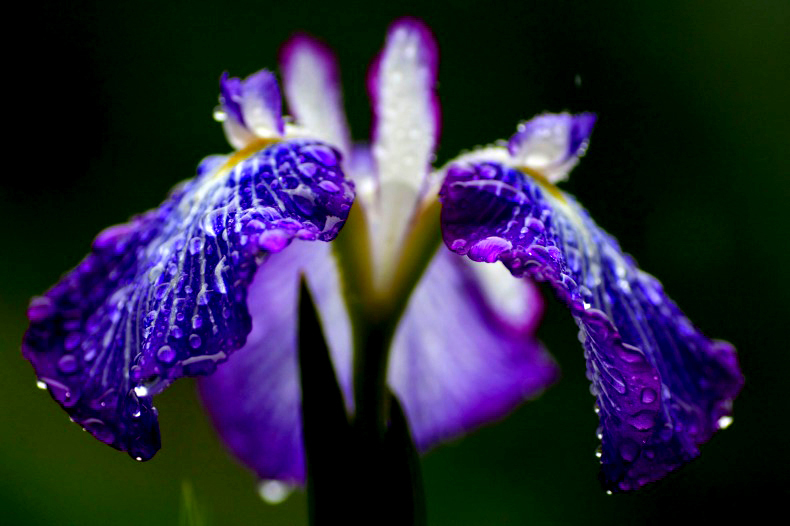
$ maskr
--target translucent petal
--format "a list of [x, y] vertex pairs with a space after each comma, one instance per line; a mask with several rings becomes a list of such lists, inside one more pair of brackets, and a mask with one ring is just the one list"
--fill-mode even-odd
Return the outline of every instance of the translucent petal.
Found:
[[390, 359], [388, 381], [404, 407], [415, 443], [423, 450], [505, 415], [526, 399], [536, 396], [557, 377], [557, 368], [533, 334], [541, 311], [541, 301], [531, 283], [521, 287], [516, 278], [499, 274], [487, 279], [496, 281], [504, 277], [515, 285], [499, 298], [512, 303], [521, 303], [518, 309], [508, 311], [492, 303], [489, 288], [497, 289], [502, 284], [483, 285], [479, 274], [465, 261], [442, 246], [414, 292], [397, 332]]

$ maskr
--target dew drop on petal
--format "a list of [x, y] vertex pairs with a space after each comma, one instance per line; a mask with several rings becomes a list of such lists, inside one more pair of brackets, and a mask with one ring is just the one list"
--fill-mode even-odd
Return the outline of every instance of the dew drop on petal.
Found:
[[656, 393], [653, 389], [649, 388], [644, 388], [641, 393], [641, 399], [642, 403], [649, 404], [655, 401], [656, 397]]
[[168, 345], [163, 345], [165, 346], [160, 347], [156, 355], [158, 360], [166, 364], [169, 364], [175, 361], [176, 356], [176, 352], [173, 348]]
[[725, 429], [730, 426], [733, 422], [734, 420], [731, 416], [725, 415], [721, 417], [717, 420], [717, 425], [719, 429]]
[[627, 462], [632, 462], [636, 457], [639, 451], [639, 447], [634, 441], [630, 440], [625, 440], [619, 447], [620, 456]]
[[220, 122], [224, 122], [227, 118], [227, 114], [221, 106], [217, 106], [214, 110], [213, 113], [213, 117], [215, 121]]
[[193, 335], [190, 335], [188, 340], [190, 345], [193, 349], [195, 349], [199, 348], [202, 342], [200, 336], [196, 334], [191, 334]]
[[279, 504], [286, 500], [293, 490], [293, 487], [278, 480], [262, 480], [258, 486], [259, 494], [264, 501], [270, 504]]
[[59, 359], [57, 364], [58, 368], [62, 373], [67, 374], [71, 374], [77, 371], [79, 367], [78, 361], [74, 355], [66, 354]]
[[319, 181], [318, 186], [325, 191], [332, 193], [336, 193], [340, 191], [340, 187], [332, 181], [324, 180], [320, 182]]

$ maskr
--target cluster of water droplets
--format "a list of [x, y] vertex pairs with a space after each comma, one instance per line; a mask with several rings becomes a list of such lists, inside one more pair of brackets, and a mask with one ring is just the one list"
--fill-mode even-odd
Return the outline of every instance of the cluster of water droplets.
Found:
[[580, 328], [579, 339], [584, 344], [587, 370], [601, 419], [602, 460], [606, 479], [620, 490], [632, 489], [659, 477], [698, 453], [697, 446], [721, 426], [720, 417], [729, 415], [729, 405], [740, 384], [731, 348], [720, 342], [711, 342], [698, 332], [666, 296], [657, 280], [639, 270], [631, 258], [621, 251], [616, 241], [597, 227], [574, 199], [519, 171], [495, 163], [459, 164], [450, 168], [442, 191], [444, 235], [451, 249], [476, 261], [503, 261], [512, 274], [550, 283], [556, 295], [569, 307]]
[[341, 173], [338, 153], [315, 140], [275, 144], [227, 167], [213, 158], [194, 180], [178, 187], [160, 208], [135, 218], [129, 223], [108, 229], [96, 237], [91, 254], [42, 297], [32, 300], [28, 313], [31, 325], [25, 337], [24, 352], [36, 369], [40, 382], [67, 411], [71, 418], [97, 438], [140, 459], [150, 458], [159, 446], [158, 426], [151, 398], [180, 376], [210, 374], [222, 360], [244, 344], [251, 322], [246, 307], [246, 288], [266, 254], [281, 250], [293, 239], [333, 239], [347, 216], [354, 192]]

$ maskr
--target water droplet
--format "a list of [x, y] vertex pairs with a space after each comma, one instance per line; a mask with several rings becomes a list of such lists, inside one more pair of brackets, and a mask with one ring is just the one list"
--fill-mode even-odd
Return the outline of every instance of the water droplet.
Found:
[[179, 339], [183, 337], [183, 331], [180, 327], [176, 326], [172, 326], [171, 329], [171, 334], [175, 339]]
[[81, 334], [75, 332], [67, 335], [64, 341], [64, 348], [66, 351], [70, 351], [76, 348], [79, 344], [81, 340]]
[[138, 456], [134, 458], [136, 459], [135, 460], [139, 462], [142, 462], [142, 457]]
[[47, 389], [47, 387], [46, 383], [40, 380], [36, 381], [36, 387], [43, 390]]
[[169, 283], [164, 283], [156, 287], [154, 294], [155, 299], [160, 300], [166, 295], [170, 286]]
[[630, 363], [641, 363], [645, 361], [645, 357], [642, 351], [638, 348], [628, 344], [622, 343], [619, 350], [619, 355], [625, 362]]
[[272, 230], [261, 233], [258, 239], [258, 243], [261, 248], [268, 251], [277, 252], [283, 249], [288, 243], [288, 236], [279, 230]]
[[496, 236], [492, 236], [479, 241], [472, 246], [469, 253], [470, 258], [476, 261], [483, 261], [491, 263], [495, 262], [500, 254], [512, 248], [512, 243], [506, 239]]
[[611, 495], [614, 493], [610, 490], [607, 490], [606, 493], [606, 495]]
[[213, 117], [215, 121], [220, 122], [224, 122], [227, 118], [227, 114], [221, 106], [217, 106], [213, 111]]
[[202, 319], [199, 315], [195, 315], [192, 319], [192, 325], [193, 329], [199, 329], [202, 325]]
[[720, 417], [717, 422], [717, 425], [719, 429], [725, 429], [730, 426], [733, 422], [734, 420], [731, 416], [727, 415], [723, 415], [725, 416]]
[[340, 187], [332, 181], [324, 180], [320, 182], [319, 181], [318, 186], [325, 191], [332, 193], [336, 193], [340, 191]]
[[630, 440], [626, 440], [621, 443], [619, 448], [620, 456], [627, 462], [632, 462], [636, 458], [639, 451], [639, 447], [634, 441]]
[[196, 334], [193, 334], [189, 336], [189, 345], [194, 349], [195, 349], [199, 348], [202, 342], [200, 336]]
[[655, 401], [656, 397], [656, 393], [653, 389], [649, 388], [644, 388], [641, 393], [641, 399], [642, 403], [649, 404]]
[[293, 490], [293, 487], [280, 481], [274, 480], [264, 480], [259, 483], [258, 489], [261, 498], [268, 503], [273, 505], [281, 503], [286, 500]]
[[655, 424], [655, 412], [650, 410], [645, 410], [636, 413], [628, 417], [628, 422], [636, 429], [640, 431], [645, 431], [651, 429]]
[[148, 391], [147, 387], [140, 385], [141, 386], [136, 386], [134, 389], [135, 394], [139, 397], [144, 397], [148, 395]]
[[54, 311], [54, 306], [51, 300], [46, 297], [34, 297], [31, 301], [27, 311], [27, 315], [29, 320], [34, 323], [43, 321], [50, 317]]
[[79, 367], [79, 363], [74, 355], [66, 354], [61, 357], [58, 361], [58, 368], [62, 373], [67, 374], [71, 374], [77, 371]]
[[189, 251], [191, 255], [195, 255], [202, 251], [204, 247], [204, 239], [201, 237], [193, 237], [189, 242]]
[[[158, 360], [166, 364], [171, 364], [176, 358], [176, 352], [171, 346], [165, 345], [160, 347], [156, 355]], [[137, 393], [137, 388], [135, 388], [135, 392], [140, 396], [145, 396]]]
[[464, 239], [457, 239], [452, 242], [451, 246], [451, 250], [456, 251], [462, 250], [465, 248], [466, 244], [466, 240]]

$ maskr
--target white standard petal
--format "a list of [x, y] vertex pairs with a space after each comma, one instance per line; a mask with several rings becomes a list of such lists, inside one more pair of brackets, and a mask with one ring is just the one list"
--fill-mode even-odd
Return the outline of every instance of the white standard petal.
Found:
[[350, 138], [342, 102], [342, 96], [337, 65], [334, 57], [328, 49], [312, 38], [300, 35], [289, 41], [284, 48], [281, 59], [285, 93], [290, 110], [300, 125], [308, 130], [311, 135], [337, 147], [347, 156], [350, 152]]
[[392, 265], [398, 260], [396, 256], [426, 186], [439, 126], [438, 117], [439, 109], [434, 90], [436, 78], [437, 52], [432, 36], [421, 23], [411, 20], [404, 20], [392, 26], [385, 47], [370, 77], [370, 89], [374, 102], [376, 121], [374, 127], [373, 156], [377, 166], [380, 188], [376, 221], [371, 221], [371, 234], [376, 282], [380, 284], [392, 273]]

